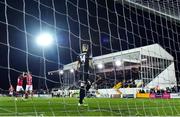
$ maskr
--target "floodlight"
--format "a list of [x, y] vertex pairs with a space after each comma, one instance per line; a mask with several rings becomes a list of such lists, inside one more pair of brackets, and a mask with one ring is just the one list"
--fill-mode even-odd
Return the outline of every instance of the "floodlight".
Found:
[[116, 60], [115, 63], [116, 66], [118, 67], [122, 65], [123, 64], [120, 60]]
[[101, 63], [100, 63], [97, 65], [98, 69], [101, 69], [105, 66]]
[[74, 69], [71, 69], [70, 72], [73, 73], [74, 73]]
[[53, 42], [53, 38], [51, 34], [47, 33], [41, 33], [41, 34], [37, 36], [36, 40], [37, 44], [43, 47], [45, 47], [50, 46]]
[[148, 60], [145, 58], [140, 60], [143, 62]]
[[64, 72], [65, 71], [61, 70], [59, 72], [62, 76]]

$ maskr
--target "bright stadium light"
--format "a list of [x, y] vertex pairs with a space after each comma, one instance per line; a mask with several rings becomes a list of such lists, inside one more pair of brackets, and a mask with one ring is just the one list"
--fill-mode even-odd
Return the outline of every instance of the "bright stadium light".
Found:
[[51, 34], [47, 33], [42, 33], [38, 35], [36, 39], [37, 44], [43, 47], [45, 47], [50, 46], [53, 42], [53, 38]]
[[122, 62], [120, 60], [116, 60], [115, 63], [116, 66], [118, 67], [122, 65]]
[[147, 61], [146, 57], [145, 59], [141, 59], [141, 62]]
[[105, 66], [101, 63], [100, 63], [97, 65], [98, 69], [101, 69]]
[[61, 70], [59, 72], [62, 76], [64, 72], [65, 71]]
[[73, 73], [74, 73], [74, 69], [71, 69], [70, 72]]

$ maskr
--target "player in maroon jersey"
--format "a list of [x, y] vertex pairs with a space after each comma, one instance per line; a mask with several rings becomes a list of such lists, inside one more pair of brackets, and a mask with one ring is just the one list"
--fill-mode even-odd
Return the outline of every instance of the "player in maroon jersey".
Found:
[[19, 77], [18, 75], [17, 84], [16, 90], [17, 94], [21, 94], [22, 98], [23, 96], [24, 91], [23, 86], [23, 81], [25, 74], [24, 76], [24, 71], [23, 74], [22, 73]]
[[31, 94], [31, 98], [32, 96], [33, 92], [32, 94], [33, 89], [32, 80], [32, 74], [29, 72], [27, 72], [25, 76], [26, 80], [26, 95], [27, 97], [25, 98], [28, 98], [28, 95]]

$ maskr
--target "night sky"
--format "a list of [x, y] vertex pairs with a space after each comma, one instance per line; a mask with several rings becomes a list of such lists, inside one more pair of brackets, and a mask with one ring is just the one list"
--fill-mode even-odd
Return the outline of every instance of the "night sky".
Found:
[[[160, 17], [159, 15], [140, 9], [135, 8], [120, 2], [114, 2], [114, 0], [41, 0], [0, 0], [0, 88], [8, 90], [10, 81], [15, 88], [17, 78], [20, 73], [29, 69], [33, 75], [33, 81], [34, 89], [38, 89], [38, 81], [45, 76], [44, 71], [44, 67], [46, 71], [55, 70], [62, 67], [62, 65], [75, 61], [77, 56], [80, 52], [80, 44], [83, 42], [89, 42], [91, 46], [93, 56], [97, 56], [113, 52], [125, 50], [156, 43], [160, 44], [165, 49], [175, 58], [176, 75], [179, 79], [180, 55], [179, 43], [180, 35], [180, 26], [179, 22], [165, 17]], [[51, 32], [55, 40], [53, 46], [45, 49], [44, 48], [45, 56], [43, 59], [43, 51], [35, 42], [35, 38], [41, 32]], [[59, 80], [58, 78], [47, 75], [47, 78], [53, 81], [47, 81], [48, 88], [55, 86]], [[44, 66], [43, 61], [45, 58], [45, 66]], [[59, 60], [57, 59], [59, 54]], [[8, 77], [8, 72], [10, 73]]]

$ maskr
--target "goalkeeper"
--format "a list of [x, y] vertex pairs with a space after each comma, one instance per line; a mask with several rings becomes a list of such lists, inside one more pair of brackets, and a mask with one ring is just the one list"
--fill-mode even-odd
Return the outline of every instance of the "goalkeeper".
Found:
[[91, 64], [92, 66], [92, 61], [89, 56], [89, 48], [88, 44], [82, 44], [82, 52], [78, 57], [78, 62], [77, 67], [80, 83], [80, 89], [79, 104], [77, 105], [81, 106], [82, 105], [86, 105], [84, 104], [83, 103], [84, 97], [86, 96], [87, 90], [88, 92], [91, 86], [91, 83], [89, 79], [89, 71]]

